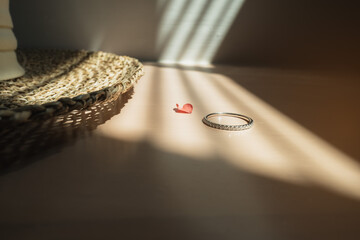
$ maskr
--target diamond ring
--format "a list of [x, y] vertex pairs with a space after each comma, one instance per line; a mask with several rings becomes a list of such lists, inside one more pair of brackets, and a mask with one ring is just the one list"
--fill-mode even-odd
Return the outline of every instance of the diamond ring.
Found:
[[[203, 123], [210, 127], [222, 130], [237, 131], [248, 129], [253, 125], [254, 121], [250, 117], [243, 115], [234, 113], [222, 112], [217, 112], [215, 113], [211, 113], [207, 115], [202, 119]], [[221, 116], [236, 118], [246, 121], [246, 124], [222, 124], [211, 121], [212, 118], [216, 117], [220, 117]]]

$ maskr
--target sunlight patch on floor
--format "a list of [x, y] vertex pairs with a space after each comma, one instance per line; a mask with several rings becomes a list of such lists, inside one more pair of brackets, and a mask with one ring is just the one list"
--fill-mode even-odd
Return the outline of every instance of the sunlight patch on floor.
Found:
[[[355, 160], [341, 152], [268, 104], [231, 79], [220, 74], [173, 68], [146, 66], [147, 75], [136, 85], [134, 97], [124, 108], [120, 114], [107, 124], [99, 127], [99, 133], [126, 141], [146, 141], [162, 151], [178, 154], [194, 159], [206, 161], [224, 161], [237, 168], [259, 175], [297, 184], [308, 185], [317, 185], [348, 196], [360, 198], [360, 166]], [[222, 131], [207, 127], [201, 121], [202, 117], [208, 113], [222, 110], [229, 111], [247, 115], [253, 118], [255, 122], [254, 127], [248, 130], [237, 132]], [[179, 114], [172, 111], [176, 103], [183, 104], [188, 102], [194, 105], [194, 110], [192, 114]]]

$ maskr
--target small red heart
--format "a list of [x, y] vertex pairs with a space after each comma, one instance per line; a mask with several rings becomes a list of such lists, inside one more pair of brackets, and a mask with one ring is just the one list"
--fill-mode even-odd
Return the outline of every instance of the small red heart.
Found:
[[190, 104], [188, 103], [182, 106], [184, 107], [180, 108], [178, 104], [176, 104], [177, 108], [174, 108], [174, 111], [177, 113], [185, 113], [189, 114], [192, 113], [193, 109], [193, 106]]

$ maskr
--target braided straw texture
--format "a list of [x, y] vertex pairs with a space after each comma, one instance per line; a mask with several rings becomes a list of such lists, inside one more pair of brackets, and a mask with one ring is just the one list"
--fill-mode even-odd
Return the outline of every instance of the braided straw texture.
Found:
[[29, 121], [13, 124], [13, 122], [10, 123], [0, 124], [0, 176], [6, 172], [17, 170], [54, 153], [60, 151], [65, 147], [74, 143], [81, 138], [91, 136], [93, 130], [121, 112], [123, 108], [132, 97], [134, 89], [130, 88], [126, 93], [122, 94], [117, 98], [110, 101], [100, 102], [82, 110], [74, 110], [70, 112], [39, 121]]
[[21, 65], [25, 68], [26, 72], [24, 76], [17, 78], [4, 81], [0, 81], [0, 122], [22, 122], [30, 120], [46, 119], [50, 117], [66, 113], [73, 110], [79, 110], [88, 108], [96, 103], [113, 100], [123, 93], [127, 92], [144, 74], [143, 65], [136, 59], [125, 56], [119, 56], [114, 54], [102, 52], [92, 52], [81, 50], [77, 51], [61, 50], [17, 50], [18, 58]]

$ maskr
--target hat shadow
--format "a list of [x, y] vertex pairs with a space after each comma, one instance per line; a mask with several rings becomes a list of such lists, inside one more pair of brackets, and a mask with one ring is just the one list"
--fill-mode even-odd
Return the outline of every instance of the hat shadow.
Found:
[[89, 134], [99, 126], [109, 120], [114, 116], [118, 114], [132, 96], [134, 91], [132, 87], [130, 90], [120, 96], [116, 99], [110, 101], [98, 103], [86, 109], [80, 110], [74, 110], [63, 115], [59, 115], [45, 120], [30, 121], [19, 124], [11, 123], [4, 123], [0, 122], [0, 175], [16, 170], [20, 169], [34, 162], [59, 151], [64, 147], [75, 142], [79, 138], [87, 134]]

